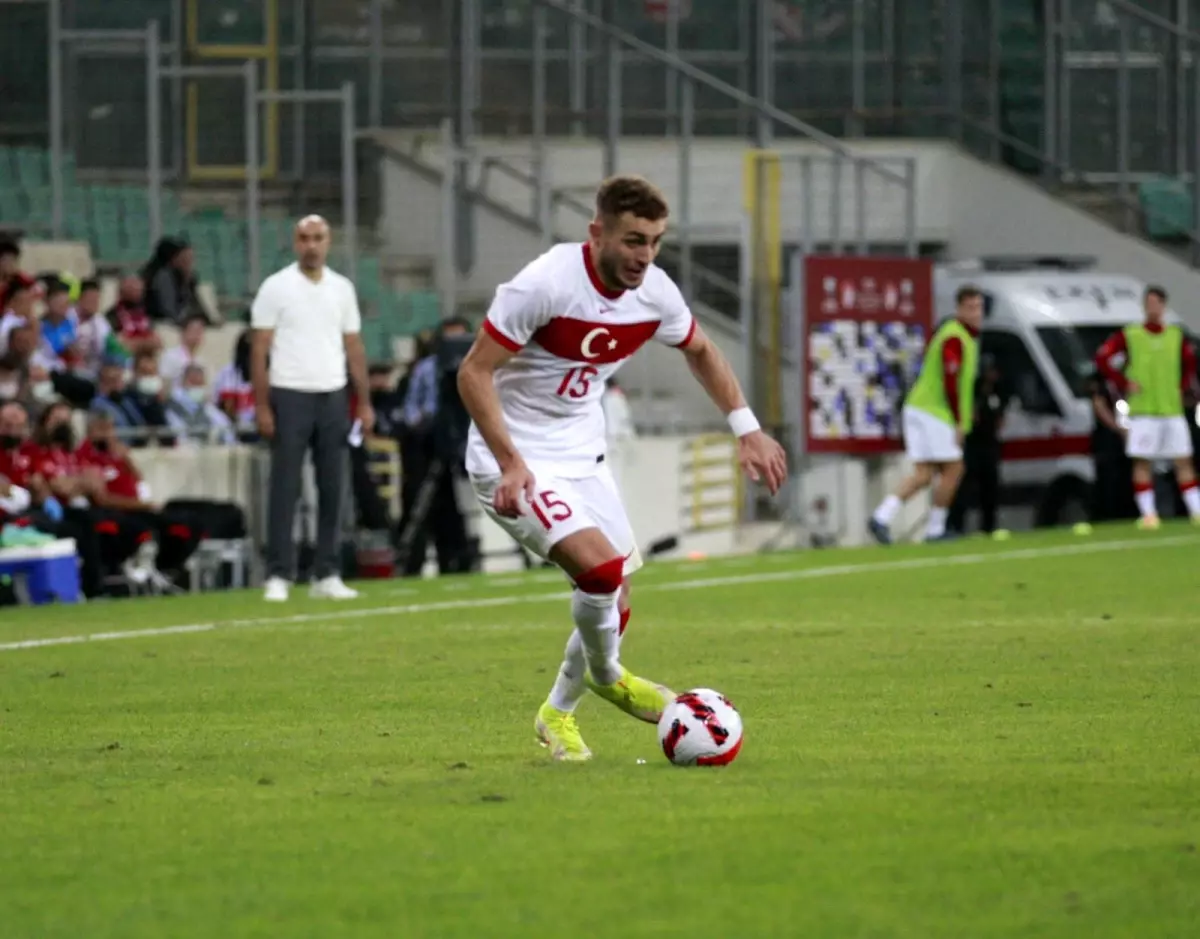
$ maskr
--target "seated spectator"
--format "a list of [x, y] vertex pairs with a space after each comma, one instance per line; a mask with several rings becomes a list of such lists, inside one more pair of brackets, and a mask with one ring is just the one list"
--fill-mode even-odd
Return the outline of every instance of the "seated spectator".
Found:
[[74, 346], [77, 338], [76, 322], [69, 315], [71, 311], [69, 285], [54, 276], [44, 281], [45, 299], [45, 309], [40, 322], [40, 330], [46, 355], [56, 360], [61, 365], [70, 362], [75, 354]]
[[[78, 458], [82, 466], [96, 470], [103, 479], [104, 493], [100, 500], [109, 513], [119, 513], [116, 521], [122, 523], [102, 530], [102, 547], [110, 547], [116, 555], [133, 559], [125, 568], [126, 575], [138, 583], [153, 582], [164, 587], [175, 586], [163, 573], [179, 574], [204, 537], [203, 503], [157, 505], [152, 500], [152, 494], [133, 461], [128, 447], [117, 437], [115, 424], [108, 413], [94, 412], [89, 415], [87, 439], [78, 450]], [[145, 530], [153, 534], [152, 540], [144, 537]]]
[[180, 345], [168, 349], [163, 353], [160, 364], [160, 373], [165, 381], [173, 385], [179, 382], [186, 368], [195, 362], [204, 340], [208, 323], [203, 316], [191, 315], [182, 326], [180, 336]]
[[196, 442], [229, 445], [236, 442], [236, 435], [232, 422], [226, 414], [211, 402], [203, 365], [191, 364], [185, 370], [179, 383], [172, 391], [166, 405], [168, 424], [180, 433], [182, 438]]
[[41, 338], [40, 330], [35, 324], [18, 326], [11, 333], [7, 361], [22, 375], [24, 389], [18, 396], [34, 413], [59, 396], [66, 398], [73, 406], [85, 406], [95, 394], [94, 384], [65, 369], [62, 360], [52, 354]]
[[181, 327], [192, 315], [199, 315], [207, 319], [197, 296], [197, 278], [194, 272], [194, 251], [183, 238], [164, 237], [160, 240], [150, 261], [142, 271], [142, 277], [146, 290], [146, 312], [152, 321], [171, 323]]
[[242, 439], [252, 439], [256, 436], [255, 427], [255, 407], [254, 392], [250, 377], [251, 330], [247, 329], [239, 337], [235, 346], [233, 362], [220, 370], [214, 382], [214, 396], [217, 404], [235, 425]]
[[[19, 245], [16, 241], [8, 237], [0, 238], [0, 292], [4, 290], [3, 286], [14, 276], [20, 272], [20, 257], [21, 253]], [[0, 305], [3, 305], [3, 298], [0, 296]]]
[[21, 325], [11, 331], [8, 353], [2, 360], [4, 371], [16, 377], [16, 392], [12, 399], [19, 402], [32, 414], [38, 414], [50, 403], [57, 399], [50, 367], [54, 363], [46, 358], [39, 347], [39, 335], [35, 326]]
[[100, 315], [100, 283], [95, 280], [85, 280], [81, 283], [79, 296], [73, 311], [76, 328], [76, 361], [73, 369], [76, 374], [94, 382], [98, 377], [102, 363], [107, 357], [119, 361], [128, 355], [105, 317]]
[[136, 275], [129, 275], [122, 279], [117, 303], [107, 312], [106, 318], [112, 330], [131, 356], [144, 351], [156, 351], [161, 348], [161, 341], [155, 332], [153, 324], [146, 312], [144, 301], [144, 287], [142, 279]]
[[14, 527], [20, 527], [32, 505], [31, 495], [28, 489], [19, 484], [26, 476], [16, 457], [17, 451], [23, 439], [13, 432], [14, 428], [9, 426], [19, 408], [13, 404], [0, 405], [0, 547], [9, 547], [29, 542], [25, 539], [13, 539], [10, 533]]
[[21, 326], [37, 325], [36, 306], [38, 295], [38, 283], [26, 275], [18, 273], [8, 280], [4, 289], [6, 304], [5, 311], [0, 320], [0, 357], [7, 353], [12, 331]]
[[5, 356], [0, 359], [0, 406], [9, 402], [16, 401], [23, 391], [23, 376], [19, 367], [14, 358], [10, 356]]
[[89, 499], [101, 490], [96, 478], [83, 474], [74, 453], [74, 436], [70, 425], [71, 409], [65, 402], [56, 402], [43, 412], [36, 437], [30, 440], [28, 414], [19, 404], [12, 403], [0, 407], [0, 471], [12, 482], [28, 490], [31, 498], [30, 513], [20, 521], [56, 537], [74, 539], [82, 567], [81, 586], [86, 597], [100, 596], [103, 586], [102, 559]]
[[133, 388], [128, 387], [124, 369], [118, 364], [108, 361], [102, 366], [97, 386], [97, 394], [91, 405], [91, 410], [110, 414], [121, 435], [129, 438], [132, 446], [142, 446], [154, 433], [168, 426], [165, 405], [166, 396], [165, 387], [157, 370], [157, 355], [152, 352], [143, 352], [134, 358]]

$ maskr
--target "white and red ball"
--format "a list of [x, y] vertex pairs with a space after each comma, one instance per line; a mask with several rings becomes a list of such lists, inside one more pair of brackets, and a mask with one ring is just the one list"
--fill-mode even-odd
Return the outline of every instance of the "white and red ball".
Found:
[[658, 724], [659, 742], [668, 760], [677, 765], [721, 766], [731, 763], [739, 753], [743, 738], [743, 724], [739, 712], [725, 696], [711, 689], [696, 689], [679, 694], [665, 709]]

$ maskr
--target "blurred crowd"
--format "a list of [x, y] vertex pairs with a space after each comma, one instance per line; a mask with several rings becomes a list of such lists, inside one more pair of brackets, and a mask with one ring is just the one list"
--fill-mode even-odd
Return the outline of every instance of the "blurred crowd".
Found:
[[[103, 311], [101, 282], [95, 279], [78, 280], [62, 272], [43, 272], [35, 276], [21, 270], [19, 245], [9, 241], [0, 246], [0, 403], [17, 402], [35, 423], [49, 406], [61, 401], [78, 410], [109, 413], [120, 437], [138, 447], [153, 439], [167, 444], [182, 441], [232, 442], [251, 411], [248, 399], [248, 351], [215, 376], [209, 376], [200, 357], [213, 317], [197, 296], [193, 251], [181, 240], [163, 239], [144, 269], [121, 277], [115, 303]], [[158, 325], [178, 327], [179, 344], [165, 349]]]
[[[0, 497], [0, 547], [32, 547], [57, 538], [74, 538], [81, 565], [82, 589], [87, 597], [130, 592], [140, 584], [169, 590], [181, 583], [186, 562], [204, 537], [237, 537], [246, 533], [242, 510], [230, 505], [177, 501], [159, 504], [139, 473], [133, 451], [154, 442], [168, 447], [203, 442], [232, 443], [249, 404], [248, 353], [211, 382], [199, 358], [212, 317], [199, 300], [192, 250], [181, 240], [163, 239], [143, 269], [121, 276], [115, 302], [103, 310], [101, 282], [50, 270], [33, 275], [21, 269], [21, 247], [14, 241], [0, 241]], [[178, 327], [179, 344], [165, 350], [158, 325]], [[13, 599], [7, 587], [0, 583], [0, 602]]]

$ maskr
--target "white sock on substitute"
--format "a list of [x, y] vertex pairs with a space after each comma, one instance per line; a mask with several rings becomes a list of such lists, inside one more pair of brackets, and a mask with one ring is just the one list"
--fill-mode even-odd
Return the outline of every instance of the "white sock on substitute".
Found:
[[873, 514], [873, 518], [881, 524], [889, 526], [903, 504], [897, 495], [892, 494], [887, 496], [877, 508]]
[[586, 660], [582, 638], [577, 628], [572, 633], [567, 643], [562, 664], [548, 698], [550, 705], [559, 711], [572, 712], [587, 691], [584, 679], [586, 670]]
[[930, 510], [928, 518], [927, 531], [926, 533], [928, 538], [935, 538], [940, 537], [945, 534], [948, 514], [948, 509], [944, 507], [933, 506]]
[[594, 594], [575, 589], [572, 596], [572, 615], [581, 639], [587, 666], [594, 680], [600, 684], [610, 684], [620, 679], [618, 592]]
[[1143, 518], [1150, 517], [1157, 515], [1155, 493], [1152, 486], [1147, 486], [1143, 488], [1135, 488], [1135, 499], [1138, 510], [1140, 514]]
[[1182, 496], [1189, 515], [1193, 518], [1200, 518], [1200, 488], [1194, 480], [1192, 483], [1182, 488]]

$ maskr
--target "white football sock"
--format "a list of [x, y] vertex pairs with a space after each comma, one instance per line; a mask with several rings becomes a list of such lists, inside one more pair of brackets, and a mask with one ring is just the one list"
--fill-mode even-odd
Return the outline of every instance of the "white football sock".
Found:
[[1143, 488], [1135, 488], [1135, 499], [1138, 510], [1140, 514], [1143, 518], [1151, 517], [1157, 515], [1155, 492], [1152, 486], [1146, 486]]
[[582, 638], [577, 628], [572, 633], [567, 643], [562, 664], [548, 698], [550, 705], [559, 711], [572, 712], [586, 693], [586, 685], [584, 680], [586, 668], [586, 660]]
[[873, 515], [874, 520], [883, 525], [890, 525], [903, 504], [897, 495], [891, 494], [886, 497], [883, 501], [876, 509]]
[[945, 534], [948, 514], [948, 509], [944, 507], [932, 506], [929, 513], [926, 533], [928, 538], [935, 538], [940, 537]]
[[572, 615], [581, 639], [588, 668], [594, 680], [600, 684], [612, 684], [620, 678], [618, 593], [591, 594], [577, 589], [572, 594]]
[[1200, 486], [1193, 482], [1182, 488], [1182, 496], [1189, 515], [1193, 518], [1200, 518]]

